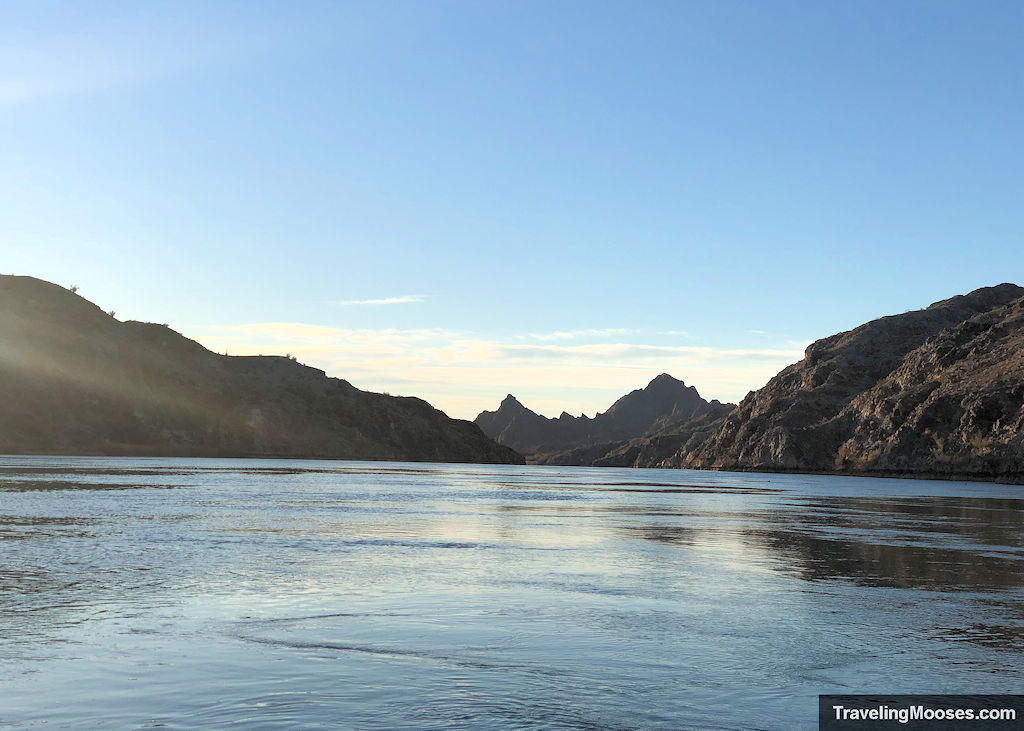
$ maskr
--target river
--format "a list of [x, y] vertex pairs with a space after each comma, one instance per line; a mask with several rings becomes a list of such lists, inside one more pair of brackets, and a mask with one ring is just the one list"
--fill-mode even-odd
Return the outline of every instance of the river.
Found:
[[1024, 488], [1006, 485], [825, 476], [653, 470], [278, 460], [88, 458], [0, 456], [0, 726], [65, 728], [726, 729], [816, 729], [818, 693], [1012, 693], [1024, 688]]

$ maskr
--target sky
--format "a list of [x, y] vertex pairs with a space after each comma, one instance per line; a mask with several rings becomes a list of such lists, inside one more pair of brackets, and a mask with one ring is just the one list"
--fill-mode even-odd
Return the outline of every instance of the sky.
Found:
[[7, 0], [0, 4], [0, 273], [31, 275], [70, 287], [120, 318], [164, 323], [214, 350], [235, 354], [289, 354], [364, 389], [422, 397], [456, 417], [471, 418], [511, 393], [539, 413], [594, 413], [664, 371], [693, 385], [706, 397], [735, 402], [793, 361], [817, 338], [1005, 280], [1024, 284], [1024, 4], [1019, 2], [710, 0], [661, 2], [376, 0], [363, 2], [60, 2]]

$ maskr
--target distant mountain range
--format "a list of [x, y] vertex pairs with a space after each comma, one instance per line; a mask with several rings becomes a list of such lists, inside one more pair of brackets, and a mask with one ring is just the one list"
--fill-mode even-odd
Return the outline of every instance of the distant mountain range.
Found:
[[514, 439], [537, 463], [835, 473], [1024, 482], [1024, 288], [1003, 284], [938, 302], [925, 309], [882, 318], [810, 344], [802, 361], [788, 367], [735, 407], [711, 404], [686, 418], [657, 421], [644, 432], [616, 441], [605, 441], [603, 434], [569, 445], [521, 435], [540, 419], [509, 396], [498, 411], [481, 413], [476, 422], [499, 441]]
[[282, 356], [245, 357], [218, 355], [163, 325], [130, 321], [122, 322], [67, 289], [30, 277], [0, 276], [0, 453], [202, 456], [261, 456], [469, 462], [523, 463], [521, 455], [488, 439], [472, 422], [451, 419], [424, 401], [361, 391], [346, 382]]
[[476, 417], [475, 422], [483, 432], [497, 441], [531, 457], [531, 461], [552, 464], [592, 464], [603, 456], [602, 446], [612, 449], [622, 442], [633, 438], [671, 428], [698, 418], [728, 413], [734, 406], [705, 401], [694, 387], [663, 373], [652, 380], [645, 388], [635, 390], [619, 399], [604, 412], [589, 418], [585, 415], [574, 417], [564, 412], [556, 419], [544, 417], [525, 407], [510, 393], [495, 412], [485, 411]]

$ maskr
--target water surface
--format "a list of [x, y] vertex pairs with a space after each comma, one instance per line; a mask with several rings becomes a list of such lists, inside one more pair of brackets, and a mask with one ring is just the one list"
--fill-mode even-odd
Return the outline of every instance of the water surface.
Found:
[[745, 729], [816, 728], [817, 693], [1011, 693], [1024, 687], [1024, 498], [1023, 488], [991, 484], [658, 470], [259, 460], [0, 457], [0, 726], [71, 728]]

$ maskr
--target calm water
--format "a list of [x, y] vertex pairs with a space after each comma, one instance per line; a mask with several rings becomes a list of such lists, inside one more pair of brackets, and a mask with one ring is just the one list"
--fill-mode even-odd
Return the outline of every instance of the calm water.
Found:
[[815, 728], [818, 692], [1022, 692], [1024, 677], [1024, 488], [984, 484], [676, 471], [340, 462], [4, 457], [0, 459], [0, 726], [78, 728], [277, 728], [770, 729]]

